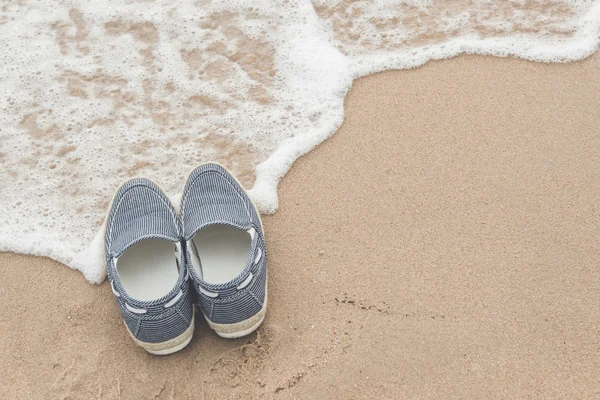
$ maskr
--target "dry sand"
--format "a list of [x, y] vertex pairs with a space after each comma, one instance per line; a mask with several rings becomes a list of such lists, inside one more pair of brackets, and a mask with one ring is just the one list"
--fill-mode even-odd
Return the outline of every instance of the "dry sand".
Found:
[[262, 329], [245, 339], [230, 341], [216, 337], [201, 320], [191, 345], [177, 355], [154, 358], [132, 344], [121, 321], [108, 285], [92, 286], [81, 275], [47, 259], [10, 254], [0, 254], [0, 338], [0, 398], [50, 398], [313, 398], [317, 399], [410, 398], [599, 398], [600, 390], [600, 55], [568, 65], [544, 65], [517, 60], [468, 56], [429, 64], [417, 70], [384, 73], [358, 80], [346, 100], [346, 122], [332, 138], [296, 163], [280, 185], [280, 211], [264, 219], [269, 249], [270, 310]]

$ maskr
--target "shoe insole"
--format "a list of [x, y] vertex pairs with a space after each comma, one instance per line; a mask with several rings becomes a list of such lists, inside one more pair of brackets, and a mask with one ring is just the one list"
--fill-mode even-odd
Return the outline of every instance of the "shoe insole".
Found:
[[199, 275], [205, 282], [213, 284], [224, 283], [230, 281], [239, 275], [244, 268], [247, 262], [251, 245], [252, 238], [248, 232], [243, 230], [224, 225], [211, 225], [198, 231], [192, 241], [192, 245], [190, 249], [193, 267]]
[[144, 301], [156, 300], [168, 294], [174, 287], [179, 275], [177, 249], [175, 244], [166, 240], [156, 239], [149, 239], [140, 241], [128, 249], [122, 256], [118, 258], [116, 267], [121, 284], [128, 295], [137, 300]]

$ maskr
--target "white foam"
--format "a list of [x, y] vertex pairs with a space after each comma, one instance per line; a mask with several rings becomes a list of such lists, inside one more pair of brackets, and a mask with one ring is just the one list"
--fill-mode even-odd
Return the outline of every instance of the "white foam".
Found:
[[294, 161], [330, 136], [343, 121], [343, 100], [354, 78], [381, 70], [414, 68], [432, 59], [448, 58], [463, 53], [514, 56], [540, 62], [564, 62], [582, 59], [595, 51], [600, 39], [600, 1], [462, 0], [451, 2], [380, 0], [358, 1], [194, 1], [135, 3], [124, 0], [110, 2], [74, 0], [57, 4], [49, 0], [4, 6], [0, 15], [0, 205], [0, 249], [51, 257], [83, 272], [90, 282], [101, 282], [105, 277], [102, 224], [111, 196], [123, 180], [137, 174], [153, 179], [173, 196], [180, 191], [187, 173], [201, 162], [218, 159], [249, 185], [257, 176], [250, 193], [262, 212], [274, 212], [277, 207], [277, 185]]

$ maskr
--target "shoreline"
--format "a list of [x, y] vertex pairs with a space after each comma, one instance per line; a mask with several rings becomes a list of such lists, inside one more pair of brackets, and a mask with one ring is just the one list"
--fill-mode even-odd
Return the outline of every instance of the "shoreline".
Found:
[[2, 378], [0, 391], [10, 398], [85, 397], [116, 398], [164, 396], [197, 397], [287, 398], [508, 397], [593, 397], [600, 386], [600, 335], [596, 323], [600, 318], [599, 233], [600, 176], [599, 53], [588, 59], [570, 64], [543, 64], [511, 59], [467, 55], [428, 63], [418, 69], [384, 72], [357, 79], [345, 100], [345, 120], [337, 132], [296, 162], [280, 183], [278, 212], [263, 218], [269, 250], [269, 313], [259, 333], [232, 342], [216, 337], [201, 320], [191, 344], [179, 354], [161, 358], [148, 355], [129, 340], [107, 284], [88, 285], [83, 275], [47, 258], [0, 253], [1, 297], [7, 311], [0, 321]]

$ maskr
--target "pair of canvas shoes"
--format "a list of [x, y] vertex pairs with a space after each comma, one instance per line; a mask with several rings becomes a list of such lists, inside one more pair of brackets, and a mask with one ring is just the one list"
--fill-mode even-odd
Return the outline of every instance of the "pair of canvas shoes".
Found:
[[257, 211], [243, 188], [225, 168], [217, 164], [209, 163], [196, 168], [189, 176], [182, 195], [179, 215], [164, 193], [155, 183], [143, 178], [135, 178], [123, 184], [114, 197], [107, 220], [105, 239], [105, 249], [108, 279], [128, 331], [136, 344], [153, 354], [166, 355], [183, 349], [192, 339], [195, 321], [195, 302], [210, 326], [221, 337], [232, 338], [244, 336], [257, 329], [265, 318], [267, 302], [267, 270], [266, 249], [261, 220]]

